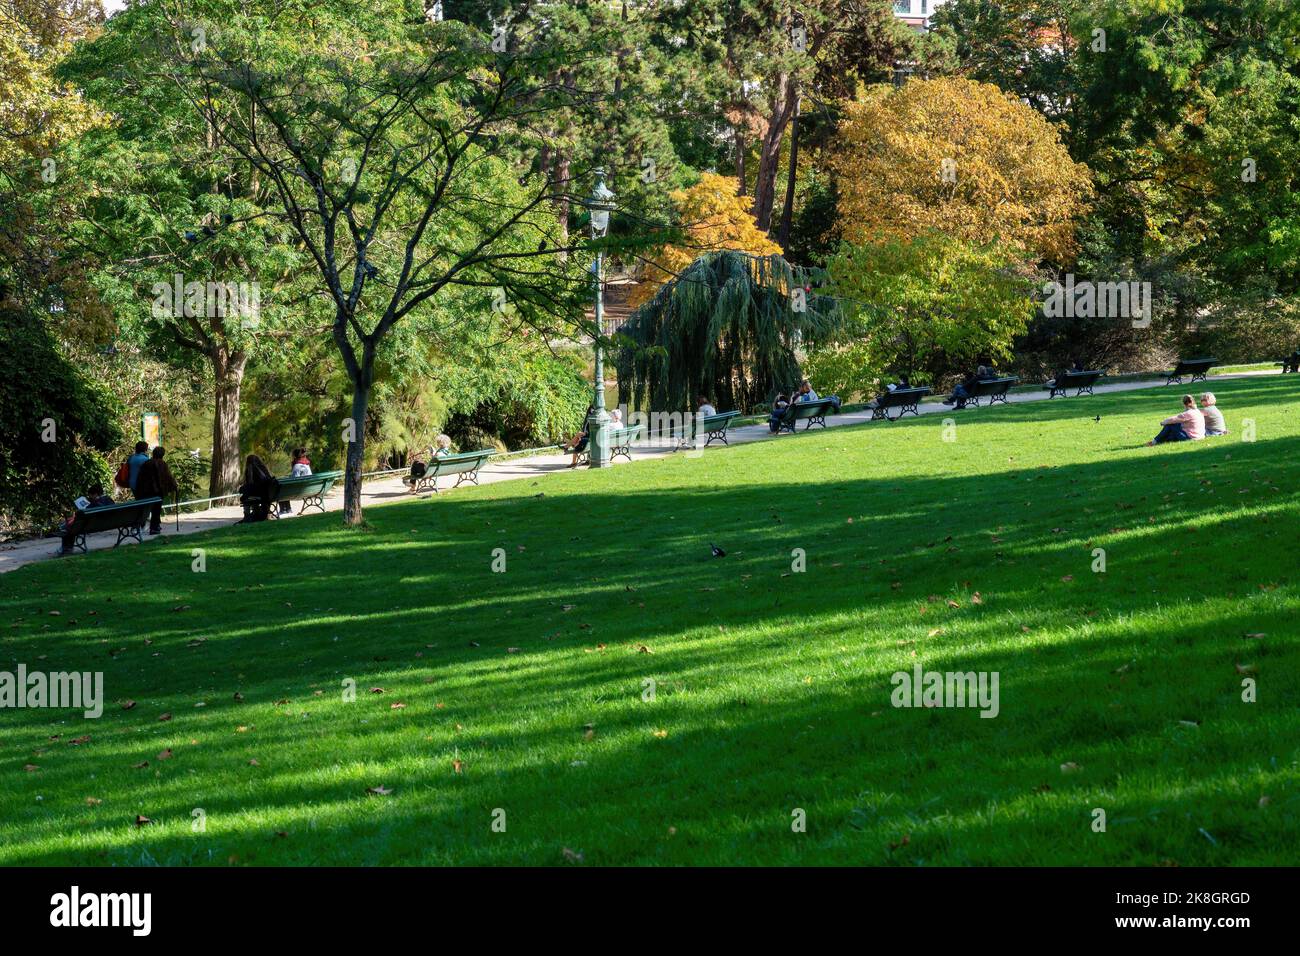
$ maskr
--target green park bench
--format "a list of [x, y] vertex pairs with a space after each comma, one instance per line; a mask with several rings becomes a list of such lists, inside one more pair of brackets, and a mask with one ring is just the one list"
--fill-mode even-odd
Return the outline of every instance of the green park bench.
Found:
[[990, 406], [999, 402], [1006, 403], [1009, 389], [1019, 382], [1019, 378], [1014, 376], [999, 377], [1001, 378], [979, 380], [975, 384], [966, 400], [967, 404], [979, 407], [981, 398], [988, 398]]
[[[923, 386], [883, 392], [868, 406], [872, 411], [872, 420], [897, 420], [909, 412], [915, 415], [919, 415], [918, 407], [920, 399], [931, 393], [931, 388]], [[892, 407], [900, 410], [894, 418], [890, 418], [889, 411]]]
[[279, 503], [300, 500], [302, 504], [298, 512], [299, 516], [312, 507], [324, 513], [323, 498], [343, 474], [340, 470], [297, 477], [277, 478], [278, 488], [270, 503], [269, 517], [275, 519], [280, 518]]
[[435, 456], [427, 463], [424, 475], [410, 482], [412, 493], [429, 489], [436, 493], [440, 490], [437, 483], [438, 478], [444, 476], [455, 476], [456, 480], [452, 488], [458, 487], [463, 483], [467, 482], [477, 485], [479, 468], [496, 454], [493, 449], [481, 449], [474, 451], [464, 452], [443, 456]]
[[[643, 429], [642, 424], [607, 429], [605, 436], [606, 443], [610, 450], [610, 461], [617, 457], [621, 456], [630, 461], [631, 457], [631, 447], [639, 438]], [[587, 448], [579, 454], [578, 464], [590, 464], [590, 442]]]
[[785, 410], [779, 422], [778, 431], [788, 431], [792, 433], [796, 430], [797, 421], [806, 421], [805, 431], [815, 425], [826, 427], [825, 416], [835, 410], [835, 403], [832, 399], [825, 398], [812, 401], [802, 402], [792, 402]]
[[99, 532], [117, 530], [118, 536], [115, 547], [128, 537], [142, 542], [142, 531], [148, 522], [151, 510], [162, 503], [162, 498], [154, 497], [78, 511], [68, 529], [74, 536], [73, 550], [87, 552], [86, 539], [87, 535]]
[[1094, 394], [1093, 387], [1104, 372], [1099, 370], [1080, 370], [1066, 372], [1045, 384], [1049, 389], [1049, 400], [1059, 394], [1063, 397], [1067, 397], [1067, 391], [1071, 388], [1076, 388], [1076, 397], [1086, 394]]
[[1197, 359], [1180, 359], [1172, 371], [1165, 373], [1165, 385], [1176, 383], [1181, 384], [1184, 376], [1190, 376], [1190, 383], [1206, 380], [1210, 368], [1219, 362], [1215, 358], [1199, 358]]
[[676, 450], [695, 446], [697, 436], [704, 435], [706, 439], [701, 447], [707, 447], [716, 440], [728, 445], [727, 431], [733, 421], [741, 415], [740, 411], [732, 410], [705, 417], [701, 419], [695, 416], [690, 417], [680, 437]]

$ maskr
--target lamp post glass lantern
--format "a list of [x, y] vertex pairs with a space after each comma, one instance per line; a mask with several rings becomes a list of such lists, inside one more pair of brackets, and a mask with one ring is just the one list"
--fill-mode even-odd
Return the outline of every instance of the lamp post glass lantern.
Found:
[[[600, 339], [603, 334], [603, 250], [598, 250], [592, 268], [595, 288], [594, 385], [593, 412], [588, 420], [589, 454], [590, 468], [606, 467], [610, 460], [606, 433], [610, 419], [605, 407], [604, 386], [603, 351]], [[603, 170], [599, 169], [594, 171], [597, 181], [591, 196], [585, 203], [590, 211], [591, 234], [593, 239], [599, 239], [607, 234], [611, 212], [614, 207], [614, 195], [605, 184]]]

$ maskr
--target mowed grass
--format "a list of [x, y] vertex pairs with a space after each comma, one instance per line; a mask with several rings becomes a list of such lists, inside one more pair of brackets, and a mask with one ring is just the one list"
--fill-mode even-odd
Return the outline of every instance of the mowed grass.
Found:
[[[3, 669], [103, 670], [108, 703], [99, 721], [52, 710], [0, 711], [0, 864], [1291, 864], [1300, 841], [1300, 654], [1297, 641], [1298, 405], [1293, 379], [1214, 383], [1233, 435], [1158, 449], [1139, 447], [1178, 406], [1179, 387], [953, 413], [956, 440], [944, 441], [943, 416], [826, 430], [741, 447], [467, 490], [368, 510], [368, 530], [343, 530], [338, 514], [241, 527], [25, 568], [0, 578]], [[920, 662], [926, 670], [1000, 672], [1000, 711], [892, 708], [890, 675]], [[1258, 681], [1258, 702], [1242, 702], [1245, 679]], [[192, 571], [192, 548], [205, 549], [206, 572]], [[807, 572], [791, 572], [794, 548], [806, 552]], [[1106, 811], [1106, 832], [1093, 832], [1094, 808]], [[506, 554], [506, 572], [492, 571], [494, 548]], [[1244, 419], [1254, 419], [1256, 442], [1243, 441]]]

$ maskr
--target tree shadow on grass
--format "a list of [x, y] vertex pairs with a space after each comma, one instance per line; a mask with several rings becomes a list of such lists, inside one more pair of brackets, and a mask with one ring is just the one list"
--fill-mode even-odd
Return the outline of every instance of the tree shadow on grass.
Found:
[[[43, 653], [50, 668], [104, 668], [109, 695], [146, 700], [151, 714], [115, 710], [83, 749], [48, 743], [50, 714], [6, 713], [6, 804], [19, 808], [6, 830], [10, 861], [135, 862], [139, 853], [170, 862], [560, 862], [558, 847], [574, 847], [589, 862], [953, 863], [970, 862], [1234, 862], [1264, 858], [1295, 835], [1296, 596], [1288, 581], [1295, 527], [1294, 439], [1161, 450], [1161, 455], [970, 474], [893, 473], [846, 430], [823, 434], [835, 461], [802, 463], [798, 481], [689, 488], [698, 470], [683, 460], [652, 474], [633, 469], [525, 499], [495, 489], [370, 512], [371, 533], [327, 530], [330, 516], [300, 520], [302, 528], [247, 527], [153, 547], [133, 563], [92, 556], [61, 617], [84, 621], [106, 589], [149, 596], [65, 636], [19, 625], [4, 649], [30, 665]], [[889, 675], [920, 661], [926, 669], [999, 670], [1003, 711], [990, 721], [969, 710], [896, 710], [889, 705]], [[110, 812], [82, 807], [88, 772], [101, 772], [108, 799], [124, 797], [167, 827], [132, 831], [119, 804]], [[148, 782], [104, 771], [172, 741], [177, 757]], [[1126, 822], [1092, 841], [1086, 804], [1108, 798]], [[196, 792], [211, 794], [212, 837], [197, 839], [187, 826]], [[1240, 666], [1257, 667], [1267, 693], [1256, 706], [1240, 703]], [[53, 579], [38, 574], [17, 615], [33, 624]], [[52, 751], [38, 778], [15, 777], [15, 762], [41, 744]], [[314, 699], [354, 675], [362, 701], [351, 706]], [[309, 746], [319, 736], [348, 749], [333, 772]], [[765, 448], [742, 445], [711, 464], [742, 469]], [[387, 695], [365, 698], [368, 684], [390, 684], [408, 708], [394, 716]], [[205, 781], [195, 788], [183, 743], [192, 732]], [[496, 806], [516, 820], [508, 840], [488, 828]], [[208, 547], [208, 573], [189, 572], [190, 547]], [[1260, 787], [1272, 789], [1272, 817], [1245, 798]], [[791, 833], [793, 809], [809, 812], [808, 834]], [[793, 548], [805, 549], [808, 572], [790, 572]], [[1107, 573], [1091, 573], [1095, 547], [1107, 550]], [[492, 549], [506, 550], [507, 573], [491, 572]], [[640, 699], [647, 676], [661, 688], [653, 705]], [[232, 725], [257, 721], [256, 747]], [[365, 797], [365, 786], [394, 786], [393, 797]], [[276, 819], [291, 831], [292, 850], [273, 834]], [[709, 556], [710, 539], [727, 546], [727, 559]], [[175, 712], [172, 727], [155, 723], [159, 708]], [[252, 711], [229, 700], [237, 688]]]

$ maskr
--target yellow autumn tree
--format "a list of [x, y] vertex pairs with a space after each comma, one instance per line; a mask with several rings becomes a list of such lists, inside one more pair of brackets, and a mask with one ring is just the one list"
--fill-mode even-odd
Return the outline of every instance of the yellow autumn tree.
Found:
[[666, 246], [656, 251], [645, 265], [628, 303], [634, 308], [649, 300], [665, 282], [679, 274], [692, 262], [707, 251], [736, 250], [760, 256], [782, 253], [782, 249], [759, 228], [750, 212], [751, 199], [738, 195], [738, 180], [706, 171], [695, 185], [669, 194], [685, 234], [685, 244]]
[[870, 87], [859, 101], [848, 103], [833, 146], [831, 164], [839, 179], [839, 210], [844, 238], [857, 244], [877, 236], [908, 240], [935, 230], [977, 245], [999, 240], [1021, 250], [1029, 257], [1068, 264], [1075, 256], [1075, 223], [1093, 192], [1088, 167], [1073, 161], [1055, 129], [1040, 113], [993, 85], [959, 78], [941, 78]]

